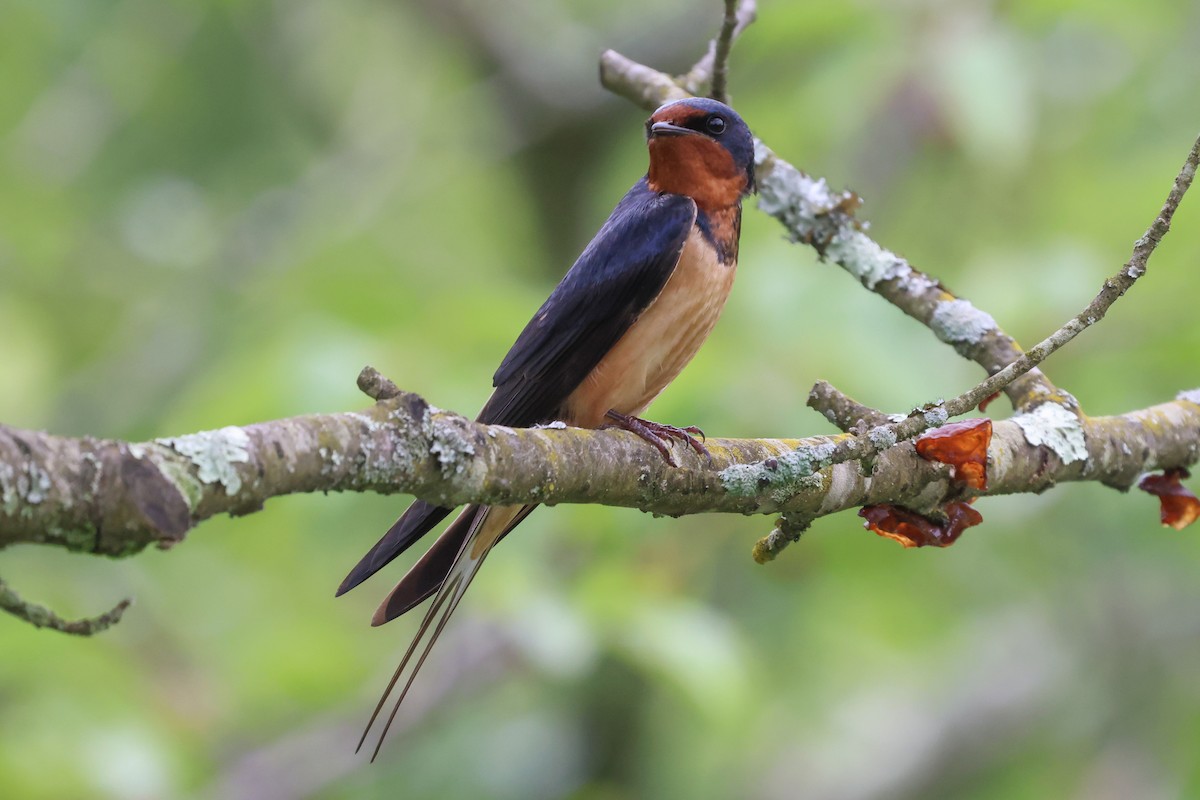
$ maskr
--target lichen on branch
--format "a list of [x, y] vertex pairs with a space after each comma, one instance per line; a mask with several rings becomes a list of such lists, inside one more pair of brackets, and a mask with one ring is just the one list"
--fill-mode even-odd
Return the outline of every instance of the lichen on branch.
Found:
[[[404, 492], [438, 504], [589, 503], [629, 507], [669, 516], [708, 512], [801, 514], [810, 519], [872, 503], [929, 504], [948, 492], [945, 470], [918, 457], [911, 446], [877, 437], [881, 450], [869, 475], [856, 460], [834, 463], [833, 455], [856, 438], [850, 434], [794, 439], [707, 439], [711, 462], [682, 445], [673, 452], [681, 467], [670, 467], [653, 447], [629, 432], [555, 427], [520, 429], [482, 424], [434, 407], [416, 395], [402, 392], [358, 412], [297, 417], [141, 443], [63, 437], [0, 426], [0, 547], [27, 541], [112, 556], [129, 555], [151, 544], [171, 547], [196, 524], [221, 512], [237, 515], [259, 510], [268, 499], [293, 493], [341, 491]], [[1171, 402], [1116, 417], [1073, 418], [1079, 429], [1065, 432], [1059, 419], [1033, 425], [1026, 419], [998, 421], [989, 454], [989, 495], [1037, 491], [1060, 481], [1089, 480], [1127, 488], [1141, 472], [1192, 465], [1200, 456], [1200, 404], [1187, 392]]]

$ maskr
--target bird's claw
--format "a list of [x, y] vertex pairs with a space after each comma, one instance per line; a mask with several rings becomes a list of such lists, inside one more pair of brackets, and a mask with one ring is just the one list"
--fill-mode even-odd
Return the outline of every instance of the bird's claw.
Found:
[[610, 410], [606, 415], [613, 423], [607, 427], [620, 428], [633, 433], [656, 448], [667, 463], [674, 467], [678, 466], [667, 444], [673, 440], [685, 442], [693, 451], [711, 461], [711, 454], [702, 442], [706, 439], [704, 432], [696, 426], [679, 427], [650, 421]]

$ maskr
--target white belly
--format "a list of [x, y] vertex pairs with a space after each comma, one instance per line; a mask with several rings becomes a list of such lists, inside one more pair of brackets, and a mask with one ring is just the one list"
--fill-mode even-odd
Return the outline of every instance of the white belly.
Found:
[[694, 356], [717, 322], [733, 283], [736, 264], [722, 265], [698, 231], [693, 231], [685, 243], [679, 263], [658, 296], [566, 401], [566, 422], [583, 427], [599, 427], [610, 408], [624, 414], [639, 415], [680, 372]]

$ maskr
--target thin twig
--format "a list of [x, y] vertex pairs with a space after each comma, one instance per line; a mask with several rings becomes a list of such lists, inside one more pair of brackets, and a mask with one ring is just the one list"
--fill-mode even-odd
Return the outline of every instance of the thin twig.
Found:
[[887, 423], [890, 418], [883, 412], [855, 401], [827, 382], [819, 379], [810, 390], [807, 405], [811, 408], [821, 414], [830, 422], [846, 433], [861, 424], [876, 426]]
[[1149, 259], [1169, 229], [1174, 214], [1193, 181], [1200, 159], [1200, 136], [1194, 143], [1158, 215], [1141, 238], [1136, 241], [1131, 257], [1119, 272], [1105, 282], [1096, 297], [1078, 314], [1059, 329], [1002, 370], [963, 394], [944, 404], [949, 415], [954, 416], [962, 414], [977, 406], [986, 398], [1003, 389], [1015, 379], [1027, 372], [1104, 317], [1111, 306], [1145, 273]]
[[81, 636], [91, 636], [105, 630], [118, 622], [132, 603], [131, 599], [124, 599], [108, 612], [94, 617], [70, 621], [64, 619], [46, 607], [25, 600], [2, 580], [0, 580], [0, 609], [9, 613], [39, 628], [47, 628], [69, 634]]
[[[728, 102], [727, 82], [728, 78], [728, 61], [734, 39], [744, 27], [738, 12], [739, 0], [725, 0], [725, 14], [719, 34], [715, 42], [710, 96], [720, 102]], [[754, 19], [754, 4], [752, 0], [744, 5], [749, 5], [749, 19]]]
[[709, 89], [708, 94], [714, 99], [728, 103], [727, 86], [727, 68], [729, 55], [733, 43], [756, 18], [756, 0], [724, 0], [725, 10], [721, 28], [717, 36], [710, 41], [706, 52], [688, 73], [680, 77], [678, 83], [692, 94], [698, 95]]
[[805, 532], [809, 529], [814, 518], [813, 514], [786, 513], [777, 518], [776, 525], [770, 533], [758, 541], [752, 548], [752, 558], [756, 563], [765, 564], [775, 559], [781, 551], [791, 544], [797, 542]]
[[[1012, 382], [1029, 371], [1104, 316], [1113, 303], [1121, 296], [1144, 274], [1149, 259], [1168, 230], [1175, 211], [1191, 184], [1200, 161], [1200, 137], [1198, 137], [1175, 180], [1161, 210], [1144, 235], [1136, 241], [1131, 258], [1116, 275], [1105, 281], [1099, 293], [1086, 308], [1051, 335], [1006, 367], [957, 397], [915, 410], [902, 421], [874, 427], [864, 435], [846, 437], [811, 461], [810, 473], [840, 463], [871, 458], [883, 450], [943, 424], [950, 418], [969, 412], [994, 393], [1003, 390]], [[792, 473], [787, 479], [794, 482], [798, 476]]]

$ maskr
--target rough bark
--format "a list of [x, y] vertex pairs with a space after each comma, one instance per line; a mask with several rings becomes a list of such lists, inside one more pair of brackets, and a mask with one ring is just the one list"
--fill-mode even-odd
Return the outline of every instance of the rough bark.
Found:
[[[440, 504], [487, 503], [598, 503], [675, 516], [702, 512], [797, 513], [813, 518], [873, 503], [902, 504], [920, 511], [964, 495], [948, 481], [948, 468], [920, 460], [909, 443], [883, 447], [869, 475], [860, 462], [828, 463], [837, 446], [855, 437], [851, 434], [793, 439], [708, 439], [711, 463], [684, 446], [674, 448], [680, 468], [670, 467], [652, 447], [628, 432], [555, 428], [519, 429], [484, 425], [433, 407], [414, 394], [401, 393], [358, 412], [303, 416], [138, 443], [58, 436], [0, 426], [0, 546], [35, 542], [110, 556], [131, 555], [151, 544], [166, 547], [177, 543], [196, 524], [219, 513], [239, 515], [258, 511], [269, 497], [315, 491], [406, 492]], [[1119, 416], [1091, 418], [1036, 410], [996, 423], [989, 453], [989, 495], [1040, 492], [1062, 481], [1095, 481], [1124, 490], [1144, 471], [1192, 465], [1200, 458], [1200, 389], [1169, 402]]]

